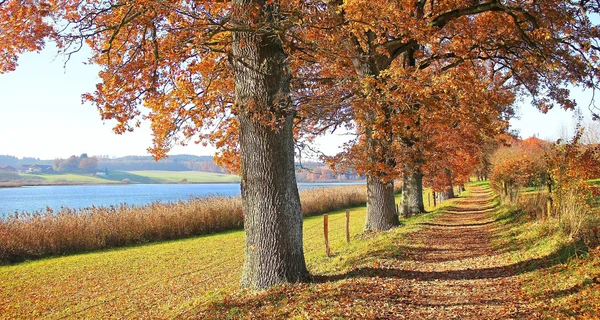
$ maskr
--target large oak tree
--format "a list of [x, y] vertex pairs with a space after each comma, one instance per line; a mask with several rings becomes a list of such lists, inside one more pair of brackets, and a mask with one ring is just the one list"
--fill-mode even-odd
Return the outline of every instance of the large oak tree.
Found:
[[84, 95], [84, 99], [98, 107], [103, 120], [116, 119], [115, 132], [120, 133], [132, 130], [143, 121], [150, 121], [155, 144], [148, 150], [157, 158], [163, 157], [175, 143], [185, 143], [191, 139], [201, 143], [213, 143], [223, 151], [222, 163], [240, 172], [246, 236], [245, 259], [241, 284], [248, 287], [261, 288], [284, 282], [305, 281], [308, 277], [303, 251], [302, 216], [295, 177], [293, 125], [297, 110], [290, 97], [291, 74], [288, 53], [284, 48], [287, 35], [302, 26], [301, 13], [310, 3], [301, 1], [236, 0], [232, 1], [140, 0], [100, 0], [96, 1], [54, 0], [25, 1], [17, 0], [0, 0], [0, 72], [14, 70], [18, 55], [26, 51], [39, 50], [49, 41], [54, 41], [67, 56], [76, 53], [88, 45], [92, 52], [91, 62], [100, 66], [100, 81], [94, 92]]

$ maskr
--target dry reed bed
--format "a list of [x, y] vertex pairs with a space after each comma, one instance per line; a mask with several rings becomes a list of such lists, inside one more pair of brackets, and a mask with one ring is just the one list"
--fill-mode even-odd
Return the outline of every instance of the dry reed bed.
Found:
[[[61, 255], [131, 245], [148, 242], [175, 239], [242, 228], [243, 224], [243, 215], [240, 197], [206, 197], [171, 203], [156, 203], [140, 206], [123, 205], [106, 207], [93, 207], [77, 210], [64, 208], [54, 213], [50, 208], [44, 211], [10, 215], [4, 220], [0, 220], [0, 263], [9, 263], [55, 255]], [[307, 216], [316, 215], [340, 209], [364, 204], [366, 200], [366, 189], [363, 185], [304, 190], [300, 192], [303, 214]]]

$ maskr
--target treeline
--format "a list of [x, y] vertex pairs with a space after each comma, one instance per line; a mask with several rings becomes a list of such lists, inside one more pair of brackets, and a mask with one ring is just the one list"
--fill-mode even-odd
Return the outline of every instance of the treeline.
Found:
[[19, 158], [14, 156], [8, 155], [0, 155], [0, 166], [5, 166], [18, 167], [26, 165], [51, 165], [52, 160], [44, 160], [37, 158], [29, 157]]
[[79, 156], [73, 155], [66, 159], [56, 159], [52, 161], [52, 168], [55, 172], [66, 173], [93, 173], [97, 171], [98, 167], [98, 158], [94, 156], [95, 157], [89, 157], [85, 152]]
[[213, 157], [209, 156], [179, 155], [173, 155], [166, 159], [155, 161], [153, 157], [149, 156], [129, 156], [117, 158], [111, 158], [103, 157], [99, 158], [99, 167], [111, 170], [129, 171], [146, 170], [184, 171], [198, 171], [220, 173], [227, 173], [227, 171], [216, 165], [213, 161]]
[[315, 182], [346, 181], [363, 180], [364, 178], [359, 175], [356, 171], [352, 170], [347, 170], [342, 173], [338, 173], [334, 171], [328, 166], [317, 163], [313, 163], [310, 168], [302, 167], [298, 167], [296, 171], [296, 178], [298, 182]]
[[[212, 156], [174, 155], [156, 162], [152, 156], [129, 156], [114, 158], [99, 156], [89, 156], [85, 152], [79, 156], [74, 155], [65, 159], [43, 160], [35, 158], [26, 158], [20, 159], [13, 156], [0, 156], [0, 166], [12, 166], [16, 167], [24, 165], [51, 165], [54, 171], [60, 173], [92, 173], [98, 171], [108, 172], [113, 171], [161, 170], [168, 171], [195, 171], [228, 174], [227, 170], [215, 164]], [[297, 164], [296, 177], [298, 182], [313, 182], [348, 181], [365, 179], [354, 170], [348, 169], [341, 173], [335, 172], [329, 167], [317, 162], [310, 162], [301, 165]]]

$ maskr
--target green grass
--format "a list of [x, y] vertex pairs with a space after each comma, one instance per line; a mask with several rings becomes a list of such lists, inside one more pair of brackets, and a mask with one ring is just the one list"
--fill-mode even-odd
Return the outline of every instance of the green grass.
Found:
[[114, 181], [103, 179], [99, 177], [93, 176], [89, 174], [67, 174], [19, 174], [26, 179], [43, 181], [49, 183], [95, 183], [99, 184], [110, 183], [114, 183]]
[[110, 180], [114, 181], [121, 182], [125, 179], [129, 179], [129, 181], [136, 183], [156, 183], [157, 181], [149, 177], [141, 175], [128, 172], [120, 171], [110, 171], [108, 176], [100, 177], [105, 180]]
[[187, 183], [234, 183], [240, 181], [238, 176], [234, 175], [223, 174], [194, 171], [167, 171], [150, 170], [146, 171], [128, 171], [128, 173], [149, 178], [158, 182], [169, 183], [175, 183], [179, 182], [183, 179], [187, 179]]
[[480, 186], [489, 187], [490, 185], [490, 184], [489, 180], [484, 180], [486, 181], [478, 181], [472, 182], [469, 184], [476, 186]]
[[[170, 318], [179, 314], [183, 319], [187, 310], [203, 306], [213, 300], [237, 289], [243, 261], [244, 235], [242, 230], [173, 241], [27, 262], [10, 266], [0, 266], [0, 312], [6, 318], [35, 318], [39, 317], [58, 318], [106, 318], [110, 317], [129, 318]], [[394, 240], [420, 228], [419, 223], [430, 220], [435, 214], [423, 215], [402, 220], [403, 226], [390, 232], [364, 236], [362, 232], [366, 212], [364, 206], [350, 209], [351, 242], [347, 244], [345, 236], [345, 209], [329, 213], [329, 239], [333, 257], [326, 257], [323, 241], [323, 215], [304, 219], [304, 240], [306, 261], [311, 272], [320, 275], [338, 273], [351, 269], [357, 263], [369, 263], [364, 257], [389, 247]], [[447, 200], [446, 205], [453, 203]]]
[[494, 247], [504, 253], [501, 258], [520, 265], [520, 278], [524, 283], [524, 292], [544, 305], [544, 318], [589, 318], [600, 313], [600, 249], [590, 249], [581, 241], [575, 241], [566, 234], [561, 232], [556, 219], [542, 221], [538, 220], [532, 220], [514, 207], [503, 207], [496, 215], [498, 236], [493, 241]]
[[133, 183], [181, 183], [183, 179], [187, 179], [187, 183], [235, 183], [240, 181], [238, 176], [233, 175], [193, 171], [168, 171], [149, 170], [145, 171], [110, 171], [108, 176], [94, 176], [90, 174], [77, 174], [73, 173], [63, 174], [19, 174], [20, 180], [9, 181], [18, 185], [23, 184], [29, 185], [32, 184], [49, 185], [72, 184], [104, 184], [121, 183], [126, 179]]

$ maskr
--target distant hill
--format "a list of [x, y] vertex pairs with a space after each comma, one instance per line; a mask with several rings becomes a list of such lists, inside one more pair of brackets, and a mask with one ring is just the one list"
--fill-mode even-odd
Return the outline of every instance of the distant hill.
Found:
[[128, 156], [117, 158], [99, 158], [98, 168], [102, 169], [128, 171], [151, 170], [174, 171], [199, 171], [221, 173], [226, 173], [226, 171], [214, 164], [212, 156], [203, 156], [187, 155], [173, 155], [166, 159], [155, 161], [153, 157], [149, 156]]
[[8, 155], [0, 155], [0, 166], [6, 166], [17, 167], [27, 165], [52, 165], [52, 160], [43, 160], [38, 158], [26, 157], [21, 159], [14, 156]]
[[[101, 171], [107, 170], [112, 171], [195, 171], [217, 173], [229, 173], [214, 163], [212, 156], [198, 156], [186, 154], [172, 155], [167, 158], [156, 161], [150, 156], [127, 156], [116, 158], [98, 157], [97, 169]], [[348, 170], [341, 174], [335, 174], [329, 167], [322, 163], [316, 162], [307, 162], [297, 166], [297, 178], [298, 182], [339, 181], [343, 181], [364, 180], [353, 170]], [[19, 167], [25, 165], [52, 165], [53, 159], [46, 160], [28, 157], [20, 159], [16, 157], [8, 155], [0, 155], [0, 167], [5, 166]]]

